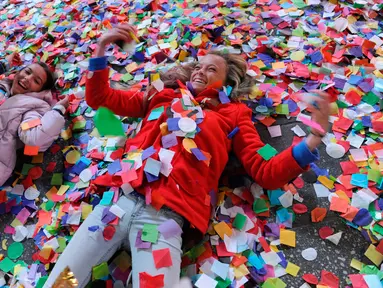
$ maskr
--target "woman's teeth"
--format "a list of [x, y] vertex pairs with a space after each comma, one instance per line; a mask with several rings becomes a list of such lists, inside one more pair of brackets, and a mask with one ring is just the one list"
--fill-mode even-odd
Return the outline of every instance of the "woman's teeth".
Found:
[[18, 85], [24, 89], [24, 90], [28, 89], [19, 81], [18, 80]]

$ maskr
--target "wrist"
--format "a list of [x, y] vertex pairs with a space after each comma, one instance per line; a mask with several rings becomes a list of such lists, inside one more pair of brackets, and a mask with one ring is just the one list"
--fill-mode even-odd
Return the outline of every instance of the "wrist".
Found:
[[96, 51], [96, 57], [103, 57], [105, 54], [105, 48], [106, 46], [103, 41], [99, 41], [98, 44]]
[[305, 141], [310, 151], [314, 151], [319, 145], [321, 143], [322, 137], [315, 135], [311, 133], [311, 134], [308, 135]]
[[61, 104], [57, 104], [51, 109], [58, 112], [59, 112], [63, 117], [66, 111], [66, 108], [62, 105]]

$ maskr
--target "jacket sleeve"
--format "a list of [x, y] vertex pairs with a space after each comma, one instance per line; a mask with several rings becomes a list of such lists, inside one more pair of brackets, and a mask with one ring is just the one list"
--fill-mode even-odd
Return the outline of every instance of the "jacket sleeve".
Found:
[[239, 112], [237, 115], [237, 126], [239, 129], [238, 133], [233, 136], [233, 148], [234, 152], [243, 165], [246, 171], [254, 180], [259, 185], [266, 189], [273, 190], [281, 187], [306, 170], [300, 166], [293, 155], [293, 147], [290, 147], [273, 157], [267, 161], [262, 158], [263, 157], [256, 152], [265, 145], [261, 140], [251, 120], [251, 110], [247, 108], [244, 104], [239, 104]]
[[[112, 89], [109, 84], [109, 68], [104, 68], [104, 65], [91, 65], [96, 61], [91, 61], [86, 83], [86, 101], [88, 105], [94, 109], [97, 109], [101, 106], [108, 108], [116, 114], [122, 116], [137, 117], [144, 117], [144, 105], [143, 92], [137, 91], [120, 90]], [[100, 70], [96, 68], [103, 68]]]
[[20, 139], [25, 145], [32, 146], [38, 146], [40, 151], [42, 152], [46, 150], [50, 147], [54, 140], [56, 140], [60, 134], [61, 130], [65, 124], [65, 119], [59, 112], [55, 110], [51, 110], [44, 114], [45, 115], [41, 115], [36, 111], [29, 111], [23, 115], [22, 124], [38, 118], [40, 118], [41, 124], [33, 128], [26, 130], [22, 130], [22, 125], [19, 126], [18, 133]]
[[0, 60], [0, 75], [2, 75], [3, 74], [9, 70], [9, 66], [8, 61], [4, 59], [5, 60]]

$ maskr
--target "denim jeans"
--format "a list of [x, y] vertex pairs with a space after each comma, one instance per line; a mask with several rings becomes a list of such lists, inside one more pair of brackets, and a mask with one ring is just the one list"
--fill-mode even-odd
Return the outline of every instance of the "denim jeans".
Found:
[[[91, 237], [88, 227], [97, 225], [101, 227], [105, 227], [101, 220], [101, 217], [105, 206], [99, 205], [88, 216], [75, 234], [62, 254], [59, 258], [44, 287], [51, 287], [58, 276], [68, 265], [80, 283], [78, 287], [85, 287], [91, 278], [92, 267], [109, 260], [117, 250], [123, 247], [131, 251], [132, 261], [132, 276], [134, 288], [139, 288], [139, 272], [145, 272], [153, 276], [160, 274], [164, 274], [164, 281], [165, 287], [171, 287], [178, 283], [180, 274], [182, 236], [176, 236], [164, 239], [160, 232], [158, 242], [152, 245], [151, 249], [136, 249], [135, 244], [138, 232], [143, 229], [144, 224], [154, 224], [159, 225], [170, 219], [174, 219], [182, 228], [184, 219], [182, 217], [169, 209], [164, 208], [159, 211], [155, 210], [151, 205], [146, 205], [144, 199], [129, 195], [120, 197], [116, 204], [127, 213], [120, 220], [113, 238], [109, 241], [105, 241], [101, 232], [95, 237]], [[157, 270], [155, 266], [152, 254], [152, 250], [170, 248], [173, 266], [169, 267], [161, 268]]]

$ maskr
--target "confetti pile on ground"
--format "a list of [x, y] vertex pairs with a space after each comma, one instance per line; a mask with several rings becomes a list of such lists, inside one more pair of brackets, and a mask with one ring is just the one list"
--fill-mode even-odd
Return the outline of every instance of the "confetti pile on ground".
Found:
[[[55, 67], [60, 77], [58, 83], [61, 93], [71, 95], [68, 124], [61, 134], [68, 146], [54, 144], [49, 151], [54, 154], [62, 152], [65, 159], [65, 172], [52, 162], [42, 171], [43, 154], [35, 155], [1, 191], [0, 214], [11, 213], [16, 216], [3, 232], [12, 235], [13, 243], [1, 242], [5, 252], [0, 263], [0, 270], [5, 273], [0, 279], [1, 286], [16, 282], [27, 287], [43, 287], [48, 272], [57, 258], [81, 223], [100, 201], [110, 207], [109, 228], [117, 223], [121, 214], [115, 204], [120, 189], [99, 176], [110, 174], [123, 179], [125, 191], [135, 176], [124, 169], [151, 151], [124, 151], [124, 137], [101, 137], [102, 124], [94, 129], [93, 118], [96, 114], [83, 99], [87, 65], [100, 33], [121, 22], [128, 22], [137, 26], [139, 41], [132, 56], [115, 46], [110, 46], [107, 52], [112, 69], [111, 80], [138, 88], [146, 85], [146, 80], [167, 67], [189, 62], [213, 48], [243, 55], [248, 61], [248, 75], [254, 77], [257, 83], [250, 95], [244, 95], [243, 100], [254, 110], [253, 122], [268, 127], [271, 137], [282, 137], [280, 125], [274, 125], [276, 117], [295, 117], [305, 125], [315, 127], [307, 112], [310, 101], [309, 90], [320, 89], [330, 94], [332, 129], [323, 140], [327, 153], [334, 158], [341, 158], [342, 175], [330, 175], [325, 167], [313, 166], [305, 181], [300, 177], [279, 190], [265, 191], [256, 184], [233, 189], [222, 187], [216, 196], [217, 208], [205, 241], [184, 252], [183, 261], [184, 274], [191, 278], [196, 287], [254, 287], [256, 283], [265, 288], [287, 287], [280, 277], [286, 274], [302, 277], [305, 282], [323, 287], [339, 287], [339, 276], [323, 269], [320, 280], [313, 274], [299, 274], [300, 268], [284, 256], [283, 248], [296, 246], [296, 234], [291, 230], [295, 214], [311, 213], [312, 222], [320, 222], [326, 217], [327, 209], [320, 206], [309, 212], [298, 192], [305, 185], [313, 185], [318, 197], [328, 197], [331, 211], [335, 211], [352, 227], [359, 230], [371, 244], [365, 254], [375, 265], [366, 265], [354, 258], [351, 264], [356, 273], [346, 277], [350, 287], [382, 287], [383, 274], [379, 269], [383, 259], [383, 226], [382, 221], [383, 201], [379, 196], [383, 187], [383, 147], [381, 135], [383, 131], [382, 97], [383, 89], [383, 0], [370, 1], [326, 2], [317, 0], [267, 1], [210, 1], [199, 4], [195, 1], [102, 1], [77, 1], [3, 0], [0, 5], [0, 50], [2, 54], [17, 50], [26, 64], [31, 63], [35, 56]], [[130, 269], [129, 256], [123, 251], [112, 263], [103, 263], [93, 269], [93, 279], [127, 280]], [[140, 128], [140, 119], [122, 119], [122, 125], [107, 111], [99, 111], [97, 116], [110, 120], [103, 123], [132, 138]], [[24, 249], [23, 240], [32, 237], [37, 248], [31, 264], [18, 260]], [[166, 177], [167, 171], [158, 170], [162, 164], [171, 169], [171, 156], [165, 155], [164, 160], [149, 167], [146, 177]], [[343, 233], [323, 226], [318, 236], [339, 245]], [[33, 183], [43, 175], [51, 177], [50, 191], [38, 191]], [[159, 259], [159, 267], [171, 265], [170, 255], [158, 250], [153, 259]], [[259, 153], [266, 159], [273, 157], [277, 151], [267, 144]], [[300, 142], [307, 133], [298, 125], [292, 129], [296, 136], [293, 143]], [[301, 253], [308, 262], [316, 259], [316, 249], [308, 248]], [[147, 234], [158, 234], [156, 226], [143, 234], [140, 245], [157, 240], [145, 238]], [[106, 240], [114, 235], [112, 231], [99, 227], [90, 233], [103, 233]], [[199, 160], [208, 162], [207, 156], [197, 149], [193, 153]], [[276, 208], [276, 221], [267, 218]], [[144, 281], [160, 281], [151, 274]], [[164, 111], [152, 111], [154, 119]]]

